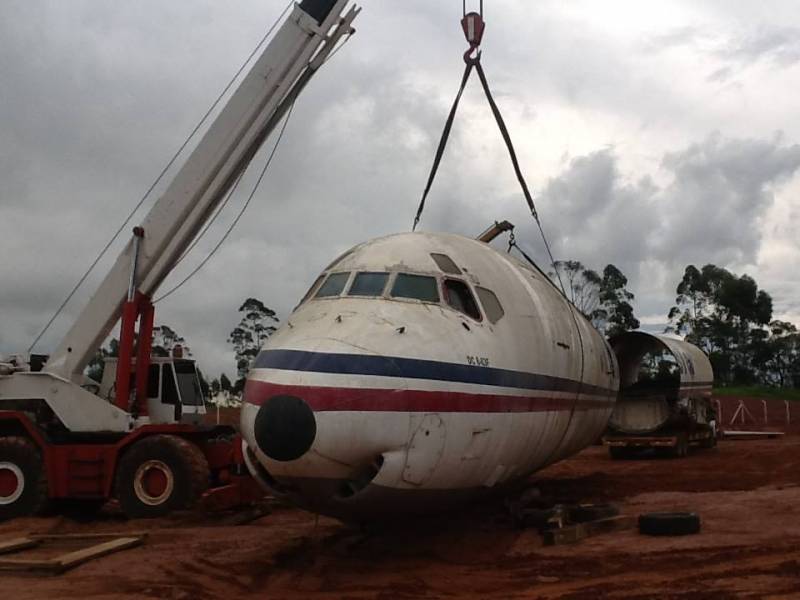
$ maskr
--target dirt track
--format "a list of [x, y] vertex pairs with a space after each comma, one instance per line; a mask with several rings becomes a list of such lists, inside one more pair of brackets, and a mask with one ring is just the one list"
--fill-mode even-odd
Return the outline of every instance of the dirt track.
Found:
[[722, 442], [717, 450], [697, 450], [685, 460], [610, 461], [603, 448], [594, 447], [537, 475], [536, 479], [544, 491], [566, 501], [618, 501], [627, 514], [664, 509], [690, 509], [701, 513], [703, 533], [682, 538], [649, 538], [630, 531], [605, 534], [569, 546], [543, 547], [537, 532], [516, 530], [498, 501], [475, 507], [461, 513], [389, 532], [364, 534], [327, 519], [321, 519], [292, 508], [276, 507], [272, 514], [246, 526], [224, 526], [219, 517], [209, 519], [194, 513], [170, 519], [126, 522], [111, 514], [88, 525], [61, 518], [26, 519], [0, 524], [0, 538], [31, 532], [149, 531], [150, 536], [145, 546], [90, 562], [60, 577], [47, 578], [0, 575], [4, 598], [168, 598], [200, 600], [216, 598], [663, 598], [800, 598], [800, 435], [777, 440]]

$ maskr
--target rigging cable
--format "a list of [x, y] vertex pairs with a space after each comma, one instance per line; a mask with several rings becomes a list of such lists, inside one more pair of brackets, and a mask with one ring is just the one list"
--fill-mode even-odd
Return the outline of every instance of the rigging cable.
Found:
[[[274, 157], [282, 139], [295, 104], [291, 103], [275, 143], [267, 160], [259, 175], [257, 180], [247, 199], [234, 220], [211, 251], [198, 266], [193, 269], [187, 276], [171, 289], [153, 301], [153, 304], [160, 302], [175, 292], [196, 274], [213, 256], [225, 241], [241, 218], [251, 202], [262, 181], [264, 176]], [[238, 184], [241, 177], [235, 182]]]
[[[256, 54], [295, 2], [291, 1], [286, 6], [224, 88], [213, 103], [164, 167], [159, 174], [116, 231], [77, 282], [72, 289], [28, 348], [27, 352], [30, 353], [78, 290], [83, 284], [93, 270], [133, 217], [178, 158], [209, 117]], [[207, 228], [201, 232], [200, 237], [206, 232]], [[217, 219], [218, 213], [212, 218]]]
[[[444, 127], [434, 158], [433, 164], [413, 222], [412, 231], [415, 231], [425, 206], [425, 202], [435, 177], [447, 143], [460, 100], [473, 68], [477, 71], [480, 82], [509, 154], [515, 173], [532, 216], [536, 222], [549, 258], [557, 277], [562, 293], [566, 298], [566, 291], [555, 263], [554, 257], [532, 197], [520, 167], [509, 132], [499, 109], [493, 97], [481, 63], [481, 52], [479, 48], [485, 26], [482, 16], [483, 12], [483, 5], [481, 1], [481, 13], [469, 12], [464, 14], [461, 24], [469, 46], [463, 57], [466, 64], [459, 88]], [[529, 257], [523, 252], [526, 259], [530, 261]]]

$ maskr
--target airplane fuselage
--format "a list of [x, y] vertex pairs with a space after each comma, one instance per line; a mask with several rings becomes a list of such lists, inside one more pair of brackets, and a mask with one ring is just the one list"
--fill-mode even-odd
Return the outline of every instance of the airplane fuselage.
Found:
[[416, 512], [439, 508], [519, 479], [584, 448], [600, 437], [613, 408], [619, 383], [616, 359], [603, 338], [540, 272], [482, 242], [453, 234], [407, 233], [376, 239], [355, 247], [326, 269], [280, 330], [270, 337], [253, 365], [246, 384], [241, 420], [251, 472], [272, 491], [310, 510], [347, 519], [361, 520], [397, 512]]

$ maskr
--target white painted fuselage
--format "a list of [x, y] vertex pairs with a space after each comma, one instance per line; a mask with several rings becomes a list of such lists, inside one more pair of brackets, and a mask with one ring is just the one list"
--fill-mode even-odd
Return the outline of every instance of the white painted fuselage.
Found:
[[241, 421], [248, 463], [254, 475], [273, 491], [313, 511], [359, 521], [388, 513], [436, 509], [524, 477], [591, 444], [602, 434], [613, 407], [619, 383], [616, 360], [605, 340], [538, 271], [480, 241], [450, 234], [410, 233], [378, 238], [355, 247], [328, 267], [284, 325], [268, 340], [247, 378]]

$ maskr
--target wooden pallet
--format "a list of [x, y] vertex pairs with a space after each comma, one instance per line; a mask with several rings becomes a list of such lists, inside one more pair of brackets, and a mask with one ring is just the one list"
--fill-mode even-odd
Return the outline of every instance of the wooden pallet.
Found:
[[60, 540], [72, 543], [83, 540], [96, 542], [94, 544], [47, 559], [19, 558], [0, 558], [0, 571], [18, 571], [48, 574], [58, 574], [73, 568], [85, 562], [142, 544], [147, 533], [102, 533], [100, 534], [49, 534], [41, 535], [33, 534], [22, 537], [0, 541], [0, 554], [9, 554], [21, 552], [46, 545], [57, 545]]

